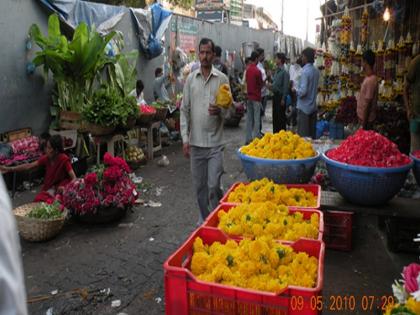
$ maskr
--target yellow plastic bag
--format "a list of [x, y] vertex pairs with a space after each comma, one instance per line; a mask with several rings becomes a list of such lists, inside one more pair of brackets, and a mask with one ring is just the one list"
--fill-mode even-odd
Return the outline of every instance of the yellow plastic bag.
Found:
[[232, 104], [233, 100], [229, 85], [227, 84], [222, 84], [219, 88], [219, 89], [216, 96], [216, 105], [222, 108], [229, 108]]

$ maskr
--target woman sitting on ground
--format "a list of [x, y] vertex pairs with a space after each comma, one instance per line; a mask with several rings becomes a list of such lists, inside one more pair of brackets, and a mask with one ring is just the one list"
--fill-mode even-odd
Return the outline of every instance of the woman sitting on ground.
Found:
[[46, 153], [40, 157], [37, 161], [30, 163], [10, 167], [0, 166], [0, 171], [4, 172], [17, 171], [15, 172], [30, 170], [41, 166], [45, 167], [44, 183], [40, 193], [38, 193], [34, 200], [36, 202], [44, 202], [49, 201], [54, 197], [56, 193], [63, 189], [63, 187], [76, 178], [76, 176], [73, 170], [69, 157], [64, 153], [63, 146], [63, 141], [61, 135], [53, 135], [46, 141]]

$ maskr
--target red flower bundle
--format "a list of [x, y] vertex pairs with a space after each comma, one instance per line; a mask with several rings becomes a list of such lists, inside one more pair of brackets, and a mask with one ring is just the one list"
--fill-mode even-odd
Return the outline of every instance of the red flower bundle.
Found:
[[410, 163], [410, 158], [406, 155], [401, 153], [398, 149], [397, 145], [378, 133], [371, 131], [366, 131], [360, 128], [354, 135], [347, 138], [338, 148], [330, 150], [327, 154], [328, 157], [334, 160], [352, 165], [356, 165], [370, 167], [399, 167]]
[[65, 207], [77, 214], [95, 213], [101, 207], [110, 207], [125, 208], [133, 205], [136, 199], [137, 194], [135, 185], [128, 176], [130, 169], [127, 164], [123, 159], [117, 157], [113, 157], [107, 152], [104, 157], [105, 168], [102, 172], [86, 174], [83, 179], [79, 179], [67, 185], [63, 193], [60, 197], [61, 201]]
[[418, 151], [414, 151], [412, 154], [413, 156], [419, 159], [420, 159], [420, 150], [416, 150]]

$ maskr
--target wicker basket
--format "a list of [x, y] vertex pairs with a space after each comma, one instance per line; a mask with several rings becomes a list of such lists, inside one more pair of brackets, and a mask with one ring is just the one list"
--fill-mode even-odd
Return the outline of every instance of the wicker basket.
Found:
[[103, 126], [89, 123], [88, 125], [87, 123], [87, 130], [94, 136], [103, 136], [112, 134], [115, 130], [115, 126]]
[[26, 216], [34, 207], [39, 206], [39, 203], [28, 203], [14, 209], [13, 211], [17, 222], [18, 228], [20, 234], [25, 240], [35, 242], [48, 240], [54, 237], [59, 233], [63, 226], [65, 219], [67, 215], [67, 211], [65, 210], [61, 218], [53, 219], [42, 219], [30, 218]]
[[166, 108], [156, 108], [156, 113], [154, 119], [156, 121], [164, 121], [166, 118], [168, 111], [169, 110], [165, 107]]
[[150, 114], [140, 113], [140, 115], [138, 117], [137, 122], [140, 124], [148, 124], [152, 122], [155, 116], [155, 114]]
[[138, 161], [127, 161], [128, 166], [129, 164], [130, 169], [134, 171], [135, 170], [136, 170], [141, 167], [139, 166], [145, 165], [147, 164], [147, 160], [145, 156], [144, 158]]

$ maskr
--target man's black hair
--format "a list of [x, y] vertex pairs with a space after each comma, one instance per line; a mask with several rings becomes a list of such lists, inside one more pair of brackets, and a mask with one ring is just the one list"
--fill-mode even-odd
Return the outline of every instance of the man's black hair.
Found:
[[249, 57], [251, 61], [252, 62], [256, 61], [258, 59], [259, 55], [257, 51], [253, 51], [251, 54], [251, 56]]
[[222, 50], [220, 46], [215, 46], [215, 49], [214, 49], [216, 57], [221, 57], [222, 53]]
[[372, 50], [368, 49], [363, 54], [363, 60], [372, 67], [374, 66], [375, 62], [375, 54]]
[[303, 56], [304, 55], [305, 55], [308, 62], [309, 63], [314, 63], [315, 54], [315, 50], [309, 47], [308, 47], [306, 48], [302, 51]]
[[213, 41], [214, 40], [212, 40], [208, 38], [202, 38], [199, 43], [199, 49], [200, 51], [200, 47], [203, 45], [211, 44], [212, 50], [212, 52], [215, 52], [215, 45]]
[[155, 69], [155, 77], [161, 76], [159, 75], [163, 73], [163, 69], [159, 67]]
[[257, 48], [256, 51], [258, 53], [258, 57], [262, 55], [263, 53], [264, 55], [264, 49], [262, 48]]
[[285, 63], [286, 59], [286, 55], [283, 53], [279, 53], [281, 52], [277, 53], [276, 54], [276, 58], [278, 59], [283, 63]]

